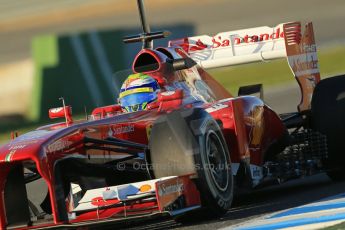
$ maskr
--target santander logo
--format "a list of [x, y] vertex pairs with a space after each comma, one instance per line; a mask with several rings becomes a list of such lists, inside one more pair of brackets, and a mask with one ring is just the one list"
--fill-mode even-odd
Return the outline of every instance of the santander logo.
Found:
[[199, 51], [207, 49], [214, 49], [231, 46], [231, 44], [236, 45], [246, 44], [253, 43], [268, 41], [277, 39], [284, 38], [284, 33], [279, 26], [273, 33], [264, 33], [251, 35], [247, 34], [243, 36], [230, 33], [232, 32], [226, 33], [222, 33], [211, 38], [211, 44], [199, 38], [195, 41], [188, 39], [189, 38], [175, 41], [170, 44], [172, 45], [177, 45], [183, 48], [187, 52], [192, 52]]

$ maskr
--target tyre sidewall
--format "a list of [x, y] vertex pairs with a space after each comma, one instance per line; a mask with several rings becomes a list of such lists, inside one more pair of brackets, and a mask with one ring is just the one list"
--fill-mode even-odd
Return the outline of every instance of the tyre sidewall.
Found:
[[334, 170], [338, 172], [332, 173], [332, 176], [341, 171], [345, 172], [345, 153], [344, 155], [345, 148], [343, 142], [343, 137], [345, 133], [345, 102], [344, 98], [345, 90], [345, 75], [323, 79], [317, 86], [313, 95], [311, 113], [312, 111], [312, 125], [313, 129], [327, 136], [328, 150], [328, 159], [323, 160], [327, 170]]
[[[219, 213], [223, 213], [230, 208], [232, 202], [233, 194], [233, 179], [231, 169], [231, 164], [229, 152], [225, 142], [224, 138], [218, 125], [214, 119], [207, 117], [204, 121], [200, 128], [201, 133], [197, 136], [200, 146], [200, 153], [195, 155], [195, 161], [197, 169], [198, 178], [197, 183], [201, 193], [202, 199], [206, 206], [210, 208], [214, 211]], [[226, 189], [223, 191], [219, 189], [216, 185], [209, 169], [209, 163], [207, 159], [206, 146], [207, 137], [210, 131], [216, 133], [221, 143], [225, 158], [226, 158], [226, 169], [228, 173], [228, 183]]]

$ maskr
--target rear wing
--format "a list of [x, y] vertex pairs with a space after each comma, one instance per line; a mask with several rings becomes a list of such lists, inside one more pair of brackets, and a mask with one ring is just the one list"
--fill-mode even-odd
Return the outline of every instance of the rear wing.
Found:
[[283, 58], [287, 58], [288, 63], [293, 74], [300, 85], [302, 98], [298, 108], [300, 112], [305, 111], [310, 109], [311, 98], [316, 85], [320, 80], [320, 75], [315, 41], [312, 23], [310, 22], [306, 24], [303, 35], [300, 21], [299, 22], [283, 23], [273, 27], [266, 26], [240, 30], [219, 33], [213, 37], [206, 35], [191, 37], [170, 41], [168, 46], [180, 46], [189, 54], [191, 58], [204, 68], [215, 68], [235, 65]]

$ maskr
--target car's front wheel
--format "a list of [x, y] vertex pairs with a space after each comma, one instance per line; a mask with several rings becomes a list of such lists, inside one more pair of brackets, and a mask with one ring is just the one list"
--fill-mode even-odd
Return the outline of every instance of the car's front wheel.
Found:
[[193, 110], [177, 111], [165, 115], [156, 121], [152, 129], [150, 139], [150, 154], [151, 162], [153, 166], [154, 176], [158, 178], [166, 176], [176, 176], [194, 173], [196, 175], [195, 182], [200, 193], [203, 206], [210, 210], [209, 214], [218, 216], [224, 214], [231, 206], [233, 195], [233, 178], [229, 151], [220, 128], [216, 121], [203, 109], [191, 109]]
[[209, 119], [204, 129], [204, 134], [199, 136], [199, 141], [201, 153], [195, 156], [195, 160], [198, 167], [198, 179], [196, 183], [201, 192], [202, 201], [204, 205], [213, 211], [217, 215], [224, 214], [231, 206], [233, 194], [233, 176], [232, 176], [229, 152], [226, 147], [224, 139], [216, 121]]

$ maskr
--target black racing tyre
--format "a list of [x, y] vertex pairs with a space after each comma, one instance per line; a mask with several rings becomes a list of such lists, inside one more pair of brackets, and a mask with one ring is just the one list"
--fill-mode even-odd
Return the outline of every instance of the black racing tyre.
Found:
[[233, 195], [233, 178], [231, 168], [230, 155], [220, 128], [216, 121], [203, 109], [187, 109], [189, 110], [175, 111], [165, 115], [158, 119], [152, 127], [149, 146], [150, 150], [150, 160], [152, 165], [154, 176], [158, 178], [166, 176], [181, 175], [195, 173], [196, 177], [195, 181], [198, 189], [201, 195], [202, 205], [212, 212], [208, 214], [215, 216], [219, 216], [225, 213], [231, 206]]
[[321, 81], [315, 88], [312, 100], [311, 109], [312, 120], [311, 120], [313, 129], [326, 135], [328, 148], [328, 157], [324, 162], [328, 176], [335, 181], [345, 180], [345, 103], [345, 75], [328, 78]]

